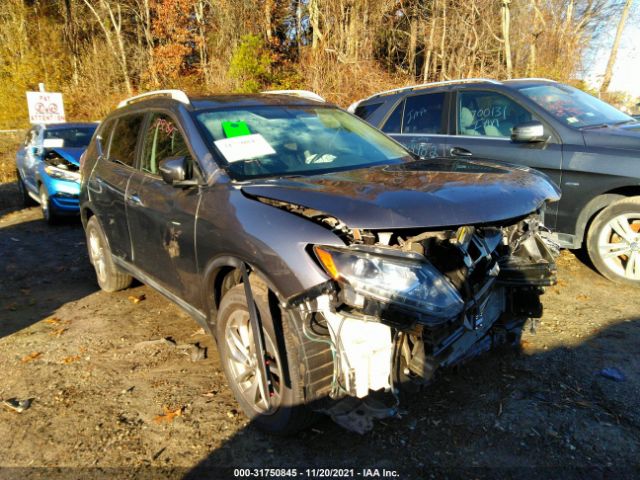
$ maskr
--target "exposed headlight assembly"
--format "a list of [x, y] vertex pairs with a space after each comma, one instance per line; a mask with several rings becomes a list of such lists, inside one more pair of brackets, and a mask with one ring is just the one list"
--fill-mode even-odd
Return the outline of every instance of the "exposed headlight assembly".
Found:
[[315, 246], [314, 251], [320, 263], [328, 274], [339, 283], [348, 284], [355, 292], [380, 301], [398, 303], [440, 318], [451, 318], [463, 311], [464, 303], [459, 293], [449, 280], [425, 260], [351, 250], [338, 249], [333, 247]]
[[79, 182], [80, 180], [80, 176], [79, 172], [66, 170], [52, 165], [47, 165], [43, 168], [47, 174], [53, 178], [70, 181]]

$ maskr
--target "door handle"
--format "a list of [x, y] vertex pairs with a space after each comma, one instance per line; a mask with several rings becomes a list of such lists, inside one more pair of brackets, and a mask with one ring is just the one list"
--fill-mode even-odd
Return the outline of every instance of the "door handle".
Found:
[[134, 205], [141, 206], [143, 206], [143, 203], [139, 196], [137, 194], [133, 194], [129, 196], [129, 202]]
[[464, 156], [468, 157], [473, 155], [472, 152], [466, 149], [458, 147], [454, 147], [450, 149], [450, 154], [453, 156]]

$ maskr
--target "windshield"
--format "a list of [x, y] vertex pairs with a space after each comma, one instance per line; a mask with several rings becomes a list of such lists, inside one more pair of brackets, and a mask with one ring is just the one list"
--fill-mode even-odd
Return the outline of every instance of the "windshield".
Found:
[[45, 130], [44, 135], [44, 140], [61, 140], [61, 147], [70, 148], [82, 148], [87, 147], [97, 126], [90, 126], [88, 127], [78, 127], [59, 129]]
[[231, 176], [240, 179], [274, 176], [308, 175], [366, 167], [374, 165], [397, 163], [411, 158], [409, 152], [366, 123], [336, 108], [305, 106], [260, 106], [227, 110], [215, 110], [199, 113], [196, 117], [208, 136], [207, 140], [221, 155]]
[[520, 92], [532, 100], [568, 126], [580, 128], [592, 126], [609, 125], [633, 121], [633, 118], [627, 115], [608, 104], [576, 88], [565, 85], [550, 85], [546, 84], [519, 88]]

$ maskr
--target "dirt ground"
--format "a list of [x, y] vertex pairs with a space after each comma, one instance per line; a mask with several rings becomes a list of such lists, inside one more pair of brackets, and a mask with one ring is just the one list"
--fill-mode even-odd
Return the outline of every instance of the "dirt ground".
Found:
[[[544, 295], [545, 313], [536, 335], [525, 333], [522, 354], [509, 350], [494, 352], [440, 378], [436, 384], [404, 400], [405, 416], [379, 422], [373, 431], [363, 436], [343, 430], [328, 419], [292, 438], [278, 438], [259, 433], [239, 410], [224, 379], [213, 342], [185, 313], [143, 284], [111, 295], [98, 290], [87, 256], [83, 232], [78, 220], [50, 228], [42, 220], [38, 208], [0, 212], [0, 399], [33, 399], [30, 408], [20, 414], [0, 407], [0, 478], [241, 478], [238, 468], [297, 468], [298, 478], [319, 478], [306, 468], [355, 468], [352, 479], [393, 470], [402, 479], [447, 478], [635, 478], [640, 474], [640, 317], [638, 290], [609, 283], [568, 251], [559, 258], [559, 284]], [[192, 362], [182, 349], [151, 341], [171, 336], [179, 345], [197, 343], [208, 348], [208, 359]], [[616, 367], [625, 378], [608, 379], [599, 372]], [[291, 478], [274, 472], [251, 471], [266, 478]]]

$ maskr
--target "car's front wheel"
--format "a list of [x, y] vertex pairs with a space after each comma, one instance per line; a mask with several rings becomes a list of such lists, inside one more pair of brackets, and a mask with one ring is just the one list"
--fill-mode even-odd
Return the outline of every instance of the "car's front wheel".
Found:
[[39, 190], [40, 205], [43, 217], [46, 222], [50, 224], [55, 224], [58, 218], [55, 212], [52, 207], [51, 201], [49, 197], [48, 193], [45, 187], [41, 183]]
[[101, 289], [108, 292], [113, 292], [124, 289], [130, 286], [132, 282], [132, 277], [119, 269], [113, 261], [110, 249], [104, 233], [97, 217], [93, 216], [88, 219], [86, 230], [86, 239], [90, 260], [94, 267], [96, 273], [97, 281]]
[[600, 273], [611, 280], [636, 286], [640, 286], [640, 197], [632, 197], [617, 201], [601, 211], [594, 219], [587, 235], [587, 248], [591, 259], [594, 265]]
[[296, 432], [309, 425], [316, 416], [304, 405], [303, 385], [299, 368], [300, 362], [298, 349], [294, 348], [291, 336], [288, 331], [287, 318], [282, 318], [282, 325], [276, 324], [270, 310], [267, 289], [261, 282], [251, 280], [252, 292], [263, 329], [265, 342], [266, 361], [271, 387], [267, 392], [262, 386], [259, 362], [261, 356], [256, 353], [253, 331], [251, 327], [248, 304], [243, 284], [236, 285], [224, 294], [218, 311], [216, 327], [216, 337], [221, 361], [229, 384], [241, 408], [257, 427], [272, 433], [287, 434]]

